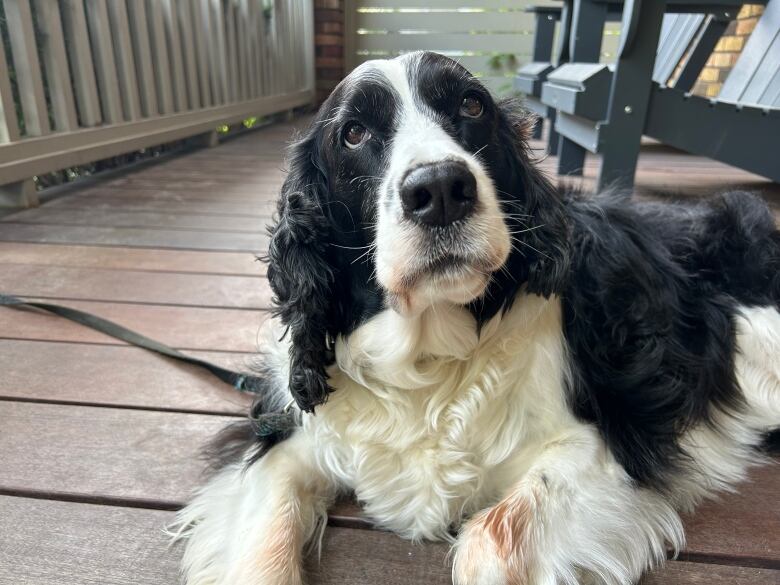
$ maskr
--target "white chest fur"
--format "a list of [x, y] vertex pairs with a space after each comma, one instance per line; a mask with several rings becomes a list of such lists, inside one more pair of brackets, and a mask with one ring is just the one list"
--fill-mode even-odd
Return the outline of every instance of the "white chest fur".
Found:
[[566, 408], [564, 392], [565, 354], [559, 301], [530, 296], [518, 298], [512, 311], [488, 323], [477, 337], [473, 319], [463, 308], [438, 306], [411, 320], [387, 311], [377, 316], [337, 346], [338, 366], [333, 369], [331, 382], [337, 390], [315, 417], [307, 417], [306, 432], [314, 434], [322, 468], [344, 487], [354, 489], [366, 512], [380, 524], [408, 538], [447, 538], [448, 529], [462, 517], [494, 499], [520, 477], [538, 447], [577, 424]]

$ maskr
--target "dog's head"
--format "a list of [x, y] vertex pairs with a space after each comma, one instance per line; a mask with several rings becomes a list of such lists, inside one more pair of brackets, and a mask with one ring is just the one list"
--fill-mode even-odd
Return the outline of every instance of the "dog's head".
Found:
[[334, 360], [333, 341], [387, 307], [411, 318], [440, 303], [453, 303], [469, 307], [477, 327], [510, 305], [519, 289], [546, 296], [559, 290], [564, 277], [567, 251], [566, 225], [559, 196], [531, 163], [525, 139], [533, 121], [511, 101], [496, 102], [479, 82], [455, 61], [433, 53], [415, 53], [392, 60], [367, 62], [356, 69], [336, 88], [320, 110], [304, 137], [293, 146], [289, 170], [278, 208], [278, 220], [271, 230], [268, 276], [275, 295], [276, 312], [291, 334], [290, 389], [302, 410], [310, 411], [328, 396], [326, 366]]

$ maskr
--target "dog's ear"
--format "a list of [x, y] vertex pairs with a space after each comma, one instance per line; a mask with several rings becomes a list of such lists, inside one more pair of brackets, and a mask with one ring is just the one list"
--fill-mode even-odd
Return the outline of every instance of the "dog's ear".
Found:
[[293, 146], [289, 163], [289, 173], [283, 185], [275, 223], [271, 226], [267, 274], [273, 293], [274, 313], [286, 327], [290, 338], [290, 353], [289, 390], [301, 410], [311, 412], [326, 400], [331, 389], [328, 384], [326, 368], [335, 359], [330, 341], [335, 338], [330, 311], [334, 274], [333, 266], [328, 261], [330, 233], [330, 223], [323, 213], [323, 203], [327, 198], [328, 181], [321, 164], [317, 164], [317, 133], [313, 130]]
[[569, 258], [569, 229], [561, 193], [535, 165], [528, 142], [537, 117], [526, 110], [517, 98], [508, 98], [497, 103], [500, 117], [498, 130], [500, 143], [504, 145], [508, 165], [513, 169], [511, 183], [519, 187], [511, 192], [522, 190], [517, 200], [507, 204], [516, 224], [513, 228], [516, 253], [524, 257], [527, 270], [526, 279], [528, 292], [545, 296], [561, 292], [568, 274]]

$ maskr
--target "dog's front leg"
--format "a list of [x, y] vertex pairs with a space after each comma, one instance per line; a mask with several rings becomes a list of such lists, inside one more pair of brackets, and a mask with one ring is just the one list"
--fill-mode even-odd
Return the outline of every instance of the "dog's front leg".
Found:
[[588, 427], [581, 427], [546, 443], [529, 462], [517, 464], [528, 470], [497, 504], [477, 514], [462, 529], [455, 547], [453, 574], [456, 585], [550, 585], [586, 583], [633, 584], [647, 568], [662, 561], [666, 555], [665, 540], [681, 547], [683, 536], [678, 515], [659, 493], [637, 487], [608, 453], [596, 431]]
[[185, 527], [186, 547], [183, 560], [183, 569], [186, 585], [299, 585], [303, 582], [302, 559], [306, 545], [324, 525], [328, 508], [335, 494], [334, 488], [317, 470], [312, 458], [313, 449], [303, 431], [298, 431], [294, 436], [272, 448], [263, 458], [247, 467], [244, 462], [232, 465], [222, 471], [200, 490], [194, 499], [179, 515], [179, 523]]

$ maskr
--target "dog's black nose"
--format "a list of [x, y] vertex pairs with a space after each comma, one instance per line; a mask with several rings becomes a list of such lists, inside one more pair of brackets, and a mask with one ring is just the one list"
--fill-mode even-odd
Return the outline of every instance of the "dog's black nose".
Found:
[[406, 216], [417, 223], [433, 226], [446, 226], [473, 213], [477, 197], [476, 179], [464, 163], [447, 161], [439, 163], [426, 165], [414, 169], [405, 177], [401, 185], [400, 194], [403, 209]]

